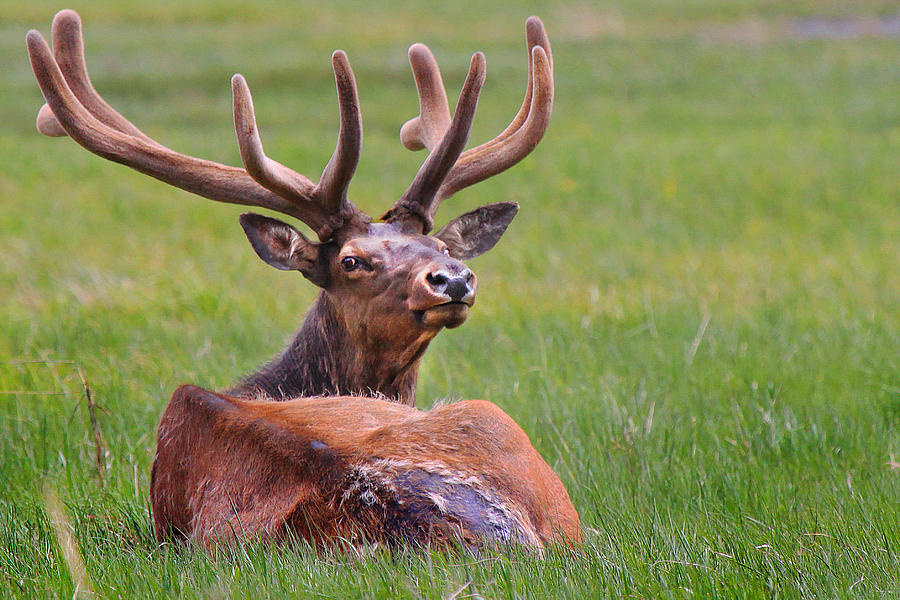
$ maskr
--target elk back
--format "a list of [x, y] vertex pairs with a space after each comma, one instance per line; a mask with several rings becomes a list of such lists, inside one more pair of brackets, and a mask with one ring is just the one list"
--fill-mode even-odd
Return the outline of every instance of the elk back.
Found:
[[521, 428], [495, 404], [479, 400], [464, 401], [425, 411], [377, 399], [357, 397], [302, 398], [283, 402], [239, 399], [184, 385], [172, 397], [159, 425], [157, 451], [150, 482], [156, 538], [190, 540], [208, 548], [236, 537], [272, 540], [300, 537], [319, 547], [339, 538], [355, 542], [460, 544], [476, 548], [488, 543], [542, 547], [553, 542], [579, 542], [579, 518], [560, 480], [535, 450]]

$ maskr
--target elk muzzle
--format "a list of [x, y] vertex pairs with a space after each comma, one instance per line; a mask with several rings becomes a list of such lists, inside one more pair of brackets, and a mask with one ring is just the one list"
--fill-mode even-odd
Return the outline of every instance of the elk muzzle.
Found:
[[434, 265], [430, 268], [425, 269], [414, 279], [408, 305], [421, 325], [431, 328], [455, 328], [462, 324], [468, 316], [468, 309], [474, 304], [477, 281], [475, 274], [458, 260], [448, 264]]

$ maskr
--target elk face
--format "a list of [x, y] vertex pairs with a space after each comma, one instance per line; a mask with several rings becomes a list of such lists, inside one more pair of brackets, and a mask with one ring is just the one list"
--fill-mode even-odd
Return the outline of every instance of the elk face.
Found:
[[482, 207], [455, 219], [433, 236], [407, 231], [397, 223], [370, 223], [345, 232], [335, 240], [324, 243], [313, 243], [291, 226], [278, 220], [250, 213], [241, 216], [241, 224], [251, 244], [262, 260], [280, 270], [296, 270], [325, 291], [346, 327], [360, 343], [366, 346], [407, 344], [416, 339], [430, 339], [442, 328], [456, 328], [465, 321], [475, 300], [477, 278], [464, 261], [486, 252], [495, 245], [519, 209], [515, 203], [500, 203]]
[[330, 262], [331, 293], [339, 298], [340, 306], [349, 314], [366, 315], [368, 323], [386, 322], [413, 329], [436, 329], [457, 327], [464, 322], [474, 301], [477, 282], [474, 273], [462, 262], [453, 257], [448, 245], [436, 237], [404, 233], [391, 224], [372, 224], [365, 235], [352, 238], [345, 243]]

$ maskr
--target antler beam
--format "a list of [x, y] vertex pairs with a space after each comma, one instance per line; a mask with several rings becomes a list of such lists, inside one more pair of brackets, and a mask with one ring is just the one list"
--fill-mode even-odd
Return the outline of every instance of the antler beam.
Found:
[[337, 147], [317, 186], [307, 178], [265, 157], [256, 129], [249, 93], [241, 76], [235, 76], [235, 121], [243, 160], [250, 163], [246, 170], [178, 153], [147, 136], [105, 102], [91, 85], [85, 64], [81, 20], [75, 11], [63, 10], [55, 16], [52, 29], [53, 52], [39, 32], [33, 30], [25, 37], [33, 69], [47, 104], [39, 112], [37, 123], [39, 131], [50, 136], [67, 135], [91, 152], [109, 160], [128, 166], [174, 186], [216, 201], [266, 208], [297, 218], [311, 227], [323, 241], [330, 239], [334, 231], [354, 222], [367, 222], [368, 218], [347, 200], [346, 190], [359, 158], [362, 133], [355, 82], [345, 55], [337, 51], [333, 59], [341, 112], [341, 128]]

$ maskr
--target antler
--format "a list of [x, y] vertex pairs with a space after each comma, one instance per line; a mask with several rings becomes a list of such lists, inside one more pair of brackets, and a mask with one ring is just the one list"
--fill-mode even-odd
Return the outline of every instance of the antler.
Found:
[[[436, 145], [429, 146], [430, 153], [407, 190], [393, 208], [392, 212], [401, 207], [405, 213], [413, 215], [424, 223], [430, 224], [433, 213], [427, 209], [434, 204], [440, 187], [465, 147], [474, 117], [478, 98], [485, 77], [485, 61], [482, 53], [473, 54], [468, 74], [459, 97], [453, 118], [449, 120], [449, 111], [446, 107], [446, 100], [444, 96], [444, 111], [449, 122], [444, 131], [440, 131], [440, 138], [436, 129], [424, 127], [426, 134], [423, 138]], [[427, 226], [422, 233], [427, 233], [431, 226]], [[443, 114], [437, 119], [443, 119]], [[394, 221], [397, 217], [388, 220]]]
[[315, 230], [322, 241], [329, 239], [335, 231], [351, 224], [368, 222], [368, 218], [347, 199], [346, 190], [358, 162], [362, 139], [362, 130], [355, 81], [346, 56], [340, 50], [333, 54], [333, 64], [339, 100], [341, 125], [337, 147], [318, 184], [265, 156], [256, 127], [251, 98], [243, 77], [236, 75], [233, 80], [235, 126], [242, 157], [246, 170], [178, 153], [147, 136], [105, 102], [92, 86], [86, 68], [80, 17], [73, 10], [62, 10], [55, 16], [52, 27], [53, 54], [39, 31], [30, 30], [26, 39], [32, 66], [46, 102], [38, 114], [37, 125], [40, 132], [52, 136], [67, 135], [91, 152], [109, 160], [125, 165], [172, 185], [216, 201], [266, 208], [297, 218]]
[[[529, 54], [529, 77], [522, 106], [508, 127], [495, 138], [462, 153], [448, 169], [444, 178], [435, 182], [435, 188], [412, 194], [415, 183], [382, 218], [411, 229], [421, 228], [423, 233], [428, 233], [433, 226], [433, 217], [441, 201], [460, 190], [508, 169], [529, 154], [541, 139], [547, 127], [552, 110], [553, 92], [552, 56], [549, 41], [542, 22], [534, 15], [526, 21], [526, 41]], [[408, 52], [419, 98], [420, 115], [406, 122], [401, 129], [400, 137], [404, 146], [412, 151], [427, 148], [433, 155], [452, 128], [447, 99], [438, 66], [429, 49], [422, 44], [414, 44]]]

